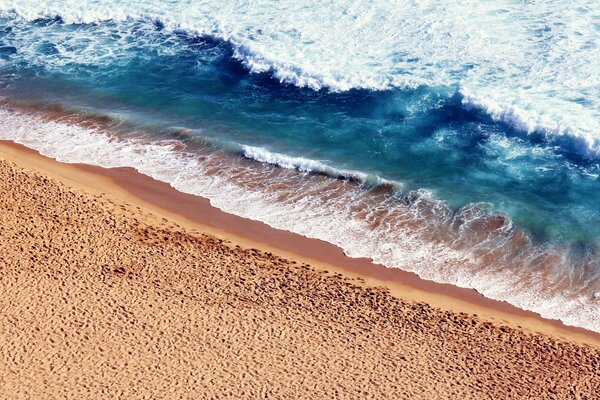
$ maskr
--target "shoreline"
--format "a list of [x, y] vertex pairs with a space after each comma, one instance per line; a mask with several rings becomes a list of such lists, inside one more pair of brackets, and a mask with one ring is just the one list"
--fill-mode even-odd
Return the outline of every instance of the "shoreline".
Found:
[[61, 163], [15, 142], [0, 140], [0, 157], [13, 162], [21, 167], [58, 180], [68, 186], [91, 193], [105, 193], [111, 198], [131, 204], [164, 219], [175, 222], [190, 231], [197, 231], [210, 234], [246, 248], [255, 248], [303, 264], [309, 264], [318, 270], [338, 273], [351, 278], [359, 278], [366, 287], [386, 287], [395, 298], [426, 303], [433, 307], [448, 311], [467, 313], [496, 324], [503, 324], [530, 333], [537, 333], [577, 343], [584, 343], [600, 349], [600, 333], [565, 325], [561, 321], [546, 319], [533, 312], [520, 309], [505, 302], [488, 299], [474, 290], [425, 280], [412, 273], [397, 269], [386, 268], [367, 259], [348, 258], [339, 247], [329, 243], [273, 228], [263, 223], [226, 213], [211, 205], [208, 199], [179, 192], [166, 183], [157, 181], [130, 168], [113, 168], [107, 169], [90, 165]]

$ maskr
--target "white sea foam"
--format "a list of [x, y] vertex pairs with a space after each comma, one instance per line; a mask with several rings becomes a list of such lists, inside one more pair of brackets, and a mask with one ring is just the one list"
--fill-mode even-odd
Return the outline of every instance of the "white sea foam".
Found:
[[[516, 129], [530, 134], [535, 133], [544, 134], [550, 141], [560, 136], [568, 136], [574, 144], [577, 151], [581, 154], [595, 158], [600, 156], [600, 114], [591, 113], [582, 105], [570, 103], [562, 103], [553, 99], [540, 99], [540, 102], [535, 102], [533, 98], [517, 103], [511, 100], [511, 95], [497, 93], [488, 96], [482, 88], [477, 94], [463, 87], [460, 92], [463, 97], [462, 102], [467, 109], [479, 109], [490, 115], [493, 120], [503, 122]], [[539, 103], [545, 100], [547, 104]], [[548, 107], [542, 111], [541, 107]]]
[[[260, 162], [269, 164], [288, 169], [292, 169], [303, 172], [322, 174], [334, 178], [343, 178], [358, 181], [364, 183], [368, 181], [369, 175], [359, 171], [343, 170], [334, 168], [320, 161], [309, 159], [302, 157], [294, 157], [279, 153], [272, 152], [264, 148], [245, 145], [242, 145], [243, 155], [247, 158]], [[384, 183], [388, 182], [380, 178], [374, 178], [373, 181], [378, 181], [375, 183]]]
[[[538, 131], [548, 135], [573, 137], [586, 153], [597, 154], [600, 146], [600, 61], [599, 29], [600, 2], [592, 0], [561, 0], [549, 2], [524, 2], [515, 0], [446, 2], [439, 0], [411, 1], [407, 0], [342, 2], [336, 1], [308, 0], [285, 2], [270, 0], [248, 2], [205, 0], [191, 2], [184, 0], [162, 1], [133, 0], [129, 1], [67, 0], [0, 0], [0, 14], [17, 16], [26, 20], [59, 16], [67, 23], [94, 23], [111, 20], [116, 22], [145, 20], [160, 21], [168, 30], [180, 29], [197, 35], [208, 35], [232, 42], [236, 56], [253, 72], [269, 72], [279, 80], [300, 86], [341, 91], [357, 88], [379, 90], [416, 87], [421, 85], [455, 87], [463, 94], [465, 105], [489, 113], [493, 118], [528, 132]], [[97, 63], [120, 60], [111, 48], [84, 52], [73, 51], [73, 45], [63, 46], [56, 46], [63, 63], [76, 56], [78, 62]], [[85, 46], [95, 39], [90, 35], [84, 40], [74, 41]]]
[[244, 156], [257, 161], [266, 163], [289, 169], [295, 169], [304, 172], [316, 172], [323, 171], [329, 168], [326, 164], [315, 160], [308, 159], [301, 157], [292, 157], [281, 154], [270, 152], [263, 148], [245, 145], [242, 146]]
[[[351, 257], [367, 257], [386, 266], [415, 272], [424, 278], [476, 289], [488, 297], [507, 301], [521, 308], [535, 311], [546, 317], [560, 319], [566, 323], [600, 332], [600, 316], [598, 312], [598, 301], [593, 295], [598, 289], [600, 279], [597, 274], [578, 281], [576, 269], [570, 277], [573, 266], [566, 264], [558, 249], [535, 249], [522, 240], [524, 263], [519, 264], [517, 270], [501, 264], [504, 247], [509, 245], [514, 231], [509, 221], [501, 216], [495, 217], [493, 230], [477, 228], [487, 220], [485, 206], [470, 205], [454, 216], [443, 203], [434, 201], [418, 193], [408, 196], [406, 202], [375, 203], [371, 208], [364, 201], [364, 192], [332, 189], [329, 179], [298, 181], [299, 191], [292, 193], [288, 190], [278, 191], [275, 182], [263, 182], [265, 190], [249, 190], [244, 184], [252, 172], [248, 172], [241, 181], [233, 179], [227, 168], [237, 168], [228, 161], [222, 164], [221, 172], [217, 174], [208, 171], [215, 166], [193, 153], [181, 149], [180, 144], [168, 141], [151, 143], [137, 139], [120, 140], [96, 130], [42, 119], [34, 115], [0, 109], [0, 139], [14, 140], [64, 162], [88, 163], [106, 167], [134, 167], [142, 173], [170, 184], [180, 191], [209, 198], [213, 205], [227, 212], [262, 221], [274, 227], [330, 242], [343, 248]], [[308, 169], [310, 161], [271, 155], [254, 149], [269, 163], [295, 169], [301, 165]], [[427, 239], [440, 226], [456, 227], [454, 243]], [[539, 270], [530, 266], [546, 256], [560, 261], [548, 263], [553, 269]], [[480, 265], [477, 260], [496, 254], [497, 262], [487, 266]], [[397, 211], [392, 220], [385, 215], [395, 207]], [[260, 173], [253, 175], [260, 179], [268, 179], [269, 174]], [[566, 281], [571, 281], [569, 287], [560, 286]]]

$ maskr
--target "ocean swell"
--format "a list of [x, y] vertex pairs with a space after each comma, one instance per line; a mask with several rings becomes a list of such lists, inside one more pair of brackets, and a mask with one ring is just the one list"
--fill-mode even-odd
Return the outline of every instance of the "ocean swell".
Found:
[[157, 30], [186, 32], [192, 36], [209, 36], [232, 43], [235, 56], [253, 73], [269, 73], [281, 82], [315, 90], [346, 91], [354, 89], [387, 90], [442, 86], [455, 88], [463, 97], [466, 108], [475, 108], [518, 130], [574, 138], [585, 155], [597, 155], [600, 132], [600, 74], [597, 61], [600, 57], [600, 47], [594, 37], [598, 37], [599, 29], [594, 17], [600, 12], [600, 2], [579, 0], [577, 8], [568, 1], [531, 3], [510, 1], [446, 4], [440, 1], [410, 2], [364, 1], [346, 5], [340, 3], [306, 0], [291, 4], [272, 1], [245, 3], [234, 1], [197, 1], [191, 5], [186, 1], [84, 1], [0, 0], [0, 15], [25, 21], [35, 21], [41, 18], [58, 18], [66, 24], [132, 23], [148, 20]]

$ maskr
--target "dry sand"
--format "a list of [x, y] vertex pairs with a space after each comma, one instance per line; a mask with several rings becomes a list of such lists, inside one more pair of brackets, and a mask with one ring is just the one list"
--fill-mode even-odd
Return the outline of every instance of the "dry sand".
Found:
[[548, 398], [597, 399], [600, 382], [600, 348], [597, 335], [490, 304], [431, 291], [429, 284], [406, 286], [396, 281], [373, 289], [381, 276], [361, 277], [361, 272], [340, 266], [311, 263], [285, 249], [274, 254], [265, 247], [196, 223], [136, 197], [107, 177], [81, 168], [60, 164], [4, 144], [0, 146], [0, 398], [350, 398], [471, 399]]

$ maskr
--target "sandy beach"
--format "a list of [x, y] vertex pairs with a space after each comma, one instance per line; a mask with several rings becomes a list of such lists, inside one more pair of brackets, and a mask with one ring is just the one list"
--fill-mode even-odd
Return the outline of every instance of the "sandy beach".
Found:
[[595, 399], [600, 387], [600, 335], [545, 319], [503, 303], [485, 299], [474, 291], [425, 281], [412, 274], [375, 265], [365, 259], [348, 259], [337, 247], [220, 212], [203, 199], [184, 194], [129, 169], [111, 169], [59, 163], [16, 144], [0, 142], [0, 399], [92, 398], [317, 398], [474, 399]]

